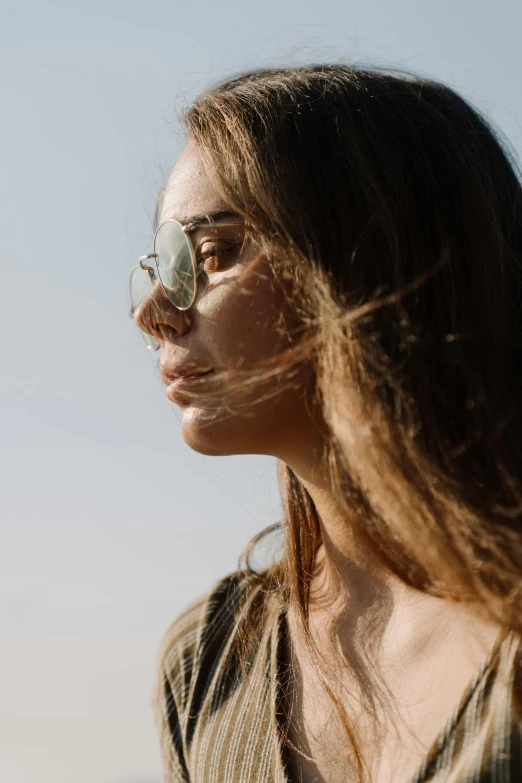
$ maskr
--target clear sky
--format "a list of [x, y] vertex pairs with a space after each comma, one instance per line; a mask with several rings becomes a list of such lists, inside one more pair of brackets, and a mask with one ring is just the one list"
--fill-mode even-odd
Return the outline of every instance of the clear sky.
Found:
[[154, 364], [127, 315], [127, 279], [137, 256], [150, 248], [154, 198], [183, 145], [178, 114], [200, 90], [236, 72], [266, 65], [342, 60], [355, 63], [399, 66], [446, 81], [491, 117], [521, 157], [522, 5], [519, 0], [384, 0], [223, 2], [171, 2], [22, 0], [2, 7], [0, 30], [1, 115], [0, 242], [1, 318], [0, 457], [1, 461], [0, 632], [0, 780], [18, 783], [155, 783], [160, 780], [160, 764], [150, 705], [156, 652], [163, 632], [182, 607], [235, 567], [239, 552], [256, 531], [278, 519], [279, 510], [273, 461], [256, 457], [208, 458], [191, 452], [181, 441], [178, 415], [166, 398]]

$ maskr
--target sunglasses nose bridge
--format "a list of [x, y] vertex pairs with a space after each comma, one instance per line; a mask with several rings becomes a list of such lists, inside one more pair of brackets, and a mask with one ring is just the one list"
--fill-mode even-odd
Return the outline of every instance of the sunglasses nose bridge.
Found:
[[158, 256], [154, 252], [153, 254], [149, 254], [142, 256], [137, 260], [139, 260], [139, 264], [142, 270], [150, 272], [155, 270], [150, 266], [145, 264], [144, 262], [148, 260], [154, 258], [155, 260]]

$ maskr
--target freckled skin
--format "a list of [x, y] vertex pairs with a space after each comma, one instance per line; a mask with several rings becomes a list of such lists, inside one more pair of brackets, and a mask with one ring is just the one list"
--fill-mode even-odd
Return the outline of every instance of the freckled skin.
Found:
[[[153, 312], [161, 334], [155, 333], [161, 347], [161, 364], [176, 365], [192, 362], [199, 367], [209, 367], [218, 370], [255, 368], [257, 363], [285, 346], [288, 341], [280, 332], [281, 313], [286, 311], [284, 291], [275, 279], [266, 259], [252, 242], [245, 247], [236, 261], [204, 276], [200, 281], [198, 297], [189, 311], [178, 311], [168, 300], [158, 284], [135, 318], [138, 325], [146, 331], [148, 319]], [[192, 449], [210, 455], [249, 453], [270, 454], [283, 459], [293, 452], [315, 447], [315, 435], [308, 411], [307, 393], [299, 389], [287, 390], [270, 399], [245, 406], [245, 399], [241, 397], [241, 407], [235, 409], [233, 395], [227, 400], [229, 412], [215, 419], [199, 400], [181, 403], [183, 439]], [[182, 221], [193, 215], [228, 209], [203, 166], [196, 148], [189, 144], [172, 171], [163, 201], [160, 223], [172, 217]], [[161, 329], [162, 324], [170, 329]]]

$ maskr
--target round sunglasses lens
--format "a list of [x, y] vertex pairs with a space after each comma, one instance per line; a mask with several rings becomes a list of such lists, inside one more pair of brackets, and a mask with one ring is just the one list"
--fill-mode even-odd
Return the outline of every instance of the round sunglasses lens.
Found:
[[187, 309], [193, 304], [195, 293], [195, 279], [191, 243], [179, 222], [171, 220], [165, 223], [158, 229], [155, 241], [155, 253], [157, 254], [158, 272], [166, 294], [174, 306], [181, 309]]
[[[139, 266], [136, 266], [131, 273], [130, 284], [130, 291], [131, 317], [134, 317], [134, 313], [140, 305], [152, 291], [153, 286], [148, 273]], [[148, 349], [153, 351], [158, 350], [159, 344], [154, 337], [143, 331], [139, 330], [142, 337]]]

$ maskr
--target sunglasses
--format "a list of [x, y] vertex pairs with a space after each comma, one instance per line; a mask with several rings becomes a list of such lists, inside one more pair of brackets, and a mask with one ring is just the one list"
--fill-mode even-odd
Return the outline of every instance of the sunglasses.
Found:
[[[243, 221], [237, 220], [215, 223], [210, 220], [195, 220], [184, 225], [174, 219], [169, 219], [160, 224], [155, 232], [154, 243], [154, 252], [140, 257], [138, 265], [130, 272], [130, 316], [134, 319], [136, 311], [149, 295], [159, 280], [164, 293], [175, 308], [184, 311], [193, 306], [197, 296], [199, 275], [197, 258], [191, 234], [202, 228], [213, 228], [217, 233], [221, 228], [244, 225]], [[140, 330], [148, 350], [158, 350], [159, 344], [152, 335]], [[146, 263], [154, 259], [154, 266]]]

